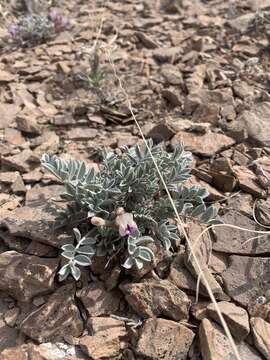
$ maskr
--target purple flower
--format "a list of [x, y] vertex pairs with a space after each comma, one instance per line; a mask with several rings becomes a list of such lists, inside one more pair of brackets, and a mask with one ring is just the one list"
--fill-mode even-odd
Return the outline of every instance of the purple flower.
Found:
[[18, 33], [18, 27], [15, 25], [11, 25], [8, 29], [8, 31], [9, 35], [13, 38], [17, 37]]
[[61, 17], [61, 15], [59, 11], [55, 9], [56, 10], [53, 10], [51, 11], [49, 16], [52, 21], [54, 22], [59, 21], [59, 20]]
[[119, 234], [122, 236], [127, 236], [131, 235], [131, 236], [135, 234], [137, 230], [138, 229], [136, 224], [133, 219], [133, 214], [124, 212], [124, 210], [120, 211], [122, 212], [118, 212], [118, 214], [116, 217], [115, 222], [119, 229]]
[[51, 11], [49, 17], [54, 24], [55, 30], [56, 32], [60, 32], [60, 31], [69, 27], [70, 26], [70, 22], [69, 19], [61, 15], [61, 13], [57, 10], [56, 9]]

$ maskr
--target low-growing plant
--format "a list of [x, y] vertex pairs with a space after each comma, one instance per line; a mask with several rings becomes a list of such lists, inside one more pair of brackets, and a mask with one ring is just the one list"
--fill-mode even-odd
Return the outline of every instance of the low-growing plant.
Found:
[[[67, 209], [59, 211], [57, 221], [58, 225], [64, 225], [68, 223], [88, 223], [89, 227], [86, 234], [82, 236], [79, 230], [74, 228], [77, 245], [68, 244], [62, 247], [64, 257], [68, 259], [68, 263], [62, 267], [59, 273], [61, 281], [71, 273], [76, 280], [80, 278], [80, 270], [78, 265], [85, 266], [90, 265], [92, 256], [106, 256], [110, 257], [117, 254], [120, 258], [124, 257], [123, 266], [128, 269], [134, 267], [141, 269], [145, 264], [154, 260], [155, 254], [148, 244], [160, 242], [166, 250], [170, 249], [173, 243], [179, 240], [178, 230], [174, 220], [174, 212], [147, 146], [143, 150], [138, 144], [131, 148], [123, 147], [119, 155], [112, 152], [103, 152], [103, 159], [99, 172], [95, 172], [93, 168], [88, 169], [83, 161], [71, 160], [67, 161], [57, 157], [44, 154], [41, 161], [43, 166], [65, 184], [65, 192], [60, 196], [67, 201]], [[152, 141], [148, 141], [149, 148], [165, 180], [171, 195], [181, 216], [195, 218], [200, 222], [205, 223], [209, 225], [215, 223], [216, 210], [212, 206], [206, 207], [204, 200], [208, 194], [206, 189], [195, 186], [185, 186], [185, 182], [190, 176], [191, 153], [184, 150], [182, 146], [177, 147], [172, 153], [168, 153], [160, 146], [153, 146]]]
[[69, 28], [70, 24], [69, 20], [65, 17], [60, 14], [57, 10], [53, 10], [49, 15], [31, 14], [21, 17], [16, 24], [11, 25], [8, 30], [9, 33], [13, 40], [18, 43], [22, 46], [30, 46], [38, 44], [50, 39], [54, 37], [58, 33], [64, 30]]
[[92, 87], [97, 88], [100, 86], [100, 82], [104, 79], [104, 73], [101, 69], [100, 66], [100, 62], [99, 49], [95, 46], [94, 46], [89, 55], [89, 71], [77, 74], [77, 78], [82, 81], [90, 88]]
[[268, 27], [269, 30], [270, 26], [270, 11], [268, 10], [262, 11], [264, 10], [258, 10], [254, 15], [249, 22], [248, 27], [248, 32], [254, 33], [257, 34], [263, 34]]

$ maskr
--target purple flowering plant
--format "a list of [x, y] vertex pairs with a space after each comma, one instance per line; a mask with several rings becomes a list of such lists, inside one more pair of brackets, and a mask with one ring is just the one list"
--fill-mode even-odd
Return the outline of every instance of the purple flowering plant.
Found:
[[20, 17], [16, 24], [11, 24], [8, 29], [8, 33], [13, 40], [23, 46], [30, 46], [38, 44], [50, 39], [54, 37], [58, 33], [62, 31], [66, 30], [70, 28], [70, 23], [69, 19], [64, 16], [57, 10], [52, 10], [49, 15], [37, 14], [32, 14]]
[[[111, 151], [102, 153], [103, 159], [100, 165], [100, 171], [95, 172], [93, 168], [87, 168], [84, 162], [75, 160], [63, 160], [57, 157], [44, 154], [41, 160], [43, 166], [65, 184], [65, 191], [61, 196], [66, 202], [66, 208], [59, 211], [57, 221], [58, 227], [73, 224], [76, 241], [72, 244], [64, 245], [62, 255], [67, 259], [67, 263], [61, 269], [59, 273], [61, 281], [71, 275], [77, 280], [80, 276], [80, 266], [91, 266], [91, 259], [95, 256], [117, 257], [120, 264], [127, 269], [136, 268], [141, 270], [146, 263], [155, 264], [155, 250], [160, 244], [168, 252], [174, 251], [179, 240], [178, 230], [174, 220], [174, 213], [162, 182], [159, 177], [148, 148], [137, 145], [130, 148], [123, 147], [120, 155]], [[190, 165], [192, 161], [192, 155], [180, 146], [170, 153], [160, 146], [154, 146], [150, 139], [148, 145], [162, 174], [179, 213], [182, 217], [191, 218], [208, 225], [215, 223], [216, 210], [211, 206], [207, 207], [204, 201], [208, 194], [206, 189], [194, 186], [190, 187], [185, 185], [185, 181], [190, 177]]]

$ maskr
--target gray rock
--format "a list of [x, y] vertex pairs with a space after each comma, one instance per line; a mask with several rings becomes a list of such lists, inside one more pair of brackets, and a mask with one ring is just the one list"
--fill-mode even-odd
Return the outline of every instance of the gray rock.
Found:
[[[242, 254], [247, 255], [258, 254], [256, 255], [268, 254], [270, 251], [270, 243], [269, 238], [267, 235], [260, 237], [262, 235], [237, 229], [229, 227], [223, 226], [215, 228], [215, 238], [216, 240], [213, 244], [213, 250], [229, 254]], [[221, 220], [226, 224], [234, 225], [246, 229], [253, 231], [262, 231], [266, 230], [257, 225], [255, 221], [252, 220], [238, 212], [234, 211], [228, 211], [225, 215], [221, 216]], [[248, 240], [252, 238], [257, 236], [255, 235], [260, 235], [259, 239], [255, 239], [250, 241]]]
[[[187, 268], [185, 262], [184, 256], [180, 254], [180, 255], [176, 256], [171, 266], [171, 270], [169, 276], [169, 280], [179, 288], [191, 294], [195, 295], [197, 291], [197, 280]], [[229, 300], [228, 296], [224, 293], [220, 285], [212, 278], [213, 281], [211, 283], [213, 292], [216, 298], [220, 300]], [[208, 293], [200, 281], [199, 293], [205, 297], [209, 297]], [[208, 271], [208, 276], [210, 273]]]
[[244, 111], [236, 120], [236, 121], [241, 127], [247, 131], [248, 137], [253, 142], [258, 145], [263, 146], [270, 147], [270, 131], [269, 127], [270, 107], [270, 102], [263, 102], [255, 105], [253, 109]]
[[254, 18], [254, 13], [246, 13], [246, 14], [239, 16], [227, 22], [233, 29], [239, 31], [243, 33], [246, 31], [247, 31], [250, 21]]
[[266, 292], [270, 287], [270, 258], [251, 257], [234, 255], [230, 257], [230, 264], [227, 270], [222, 275], [227, 293], [233, 299], [241, 305], [245, 307], [255, 302], [257, 298]]

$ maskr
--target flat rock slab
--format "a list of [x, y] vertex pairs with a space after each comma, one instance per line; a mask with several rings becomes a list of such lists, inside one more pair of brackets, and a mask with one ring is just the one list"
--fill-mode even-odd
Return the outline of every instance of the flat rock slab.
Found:
[[59, 288], [53, 295], [51, 295], [46, 303], [36, 310], [30, 313], [22, 322], [20, 326], [21, 331], [33, 339], [39, 342], [46, 342], [52, 340], [63, 338], [67, 334], [78, 338], [83, 333], [83, 323], [78, 309], [75, 303], [74, 295], [75, 293], [75, 289], [73, 284], [69, 284]]
[[[197, 280], [187, 268], [185, 262], [184, 256], [180, 255], [176, 256], [171, 266], [169, 277], [169, 280], [179, 288], [185, 291], [189, 294], [191, 293], [192, 295], [196, 294], [197, 288]], [[217, 288], [212, 287], [212, 291], [218, 300], [228, 300], [228, 296], [224, 292], [220, 286], [216, 287]], [[202, 296], [209, 297], [208, 293], [205, 289], [200, 283], [199, 292]], [[215, 285], [219, 283], [216, 282]]]
[[270, 360], [270, 323], [260, 318], [252, 318], [250, 322], [251, 324], [254, 341], [256, 348], [264, 355], [267, 360]]
[[91, 327], [94, 336], [85, 336], [81, 338], [80, 342], [80, 346], [84, 353], [85, 353], [94, 360], [108, 358], [113, 358], [119, 355], [121, 348], [125, 347], [124, 339], [127, 335], [127, 333], [124, 322], [110, 317], [92, 317], [88, 322]]
[[7, 301], [7, 297], [8, 297], [4, 292], [0, 292], [0, 352], [0, 356], [1, 360], [3, 360], [1, 356], [3, 351], [8, 348], [14, 347], [18, 345], [19, 339], [19, 333], [18, 329], [11, 327], [7, 325], [6, 316], [6, 315], [9, 310], [9, 304]]
[[[209, 260], [209, 254], [211, 253], [212, 243], [211, 239], [208, 232], [204, 233], [204, 235], [200, 237], [200, 235], [205, 229], [204, 227], [191, 221], [188, 225], [188, 231], [189, 237], [191, 242], [194, 247], [193, 250], [196, 255], [196, 258], [204, 275], [204, 276], [212, 291], [215, 295], [219, 294], [219, 296], [223, 296], [223, 291], [220, 285], [215, 278], [208, 266]], [[192, 254], [190, 250], [189, 246], [186, 246], [186, 253], [184, 258], [185, 264], [187, 268], [197, 281], [198, 275], [200, 272]], [[204, 293], [208, 293], [203, 281], [200, 282], [200, 287]], [[196, 240], [199, 238], [199, 241]]]
[[176, 134], [171, 141], [173, 147], [181, 143], [184, 143], [185, 149], [191, 151], [195, 154], [206, 157], [211, 157], [217, 153], [233, 145], [235, 142], [233, 139], [225, 135], [219, 133], [209, 132], [203, 135], [195, 133], [181, 131]]
[[25, 205], [28, 206], [34, 207], [38, 207], [42, 206], [47, 203], [51, 203], [53, 198], [59, 198], [59, 195], [64, 192], [64, 186], [60, 185], [56, 185], [42, 186], [36, 185], [29, 190], [27, 191], [25, 199]]
[[31, 170], [31, 164], [30, 160], [33, 153], [30, 149], [26, 149], [12, 156], [4, 157], [1, 160], [2, 164], [9, 169], [20, 171], [21, 173], [25, 173]]
[[158, 280], [147, 280], [140, 283], [121, 284], [120, 288], [123, 292], [126, 300], [131, 307], [135, 310], [137, 314], [145, 318], [157, 316], [163, 316], [177, 321], [187, 319], [190, 305], [190, 301], [185, 293], [172, 283], [166, 280], [156, 281]]
[[16, 299], [22, 301], [28, 301], [38, 295], [44, 294], [53, 291], [54, 287], [54, 278], [58, 267], [59, 259], [43, 259], [36, 256], [31, 256], [13, 251], [8, 251], [0, 254], [0, 289], [6, 292]]
[[255, 302], [258, 297], [263, 295], [270, 287], [270, 258], [251, 257], [234, 255], [230, 257], [230, 264], [227, 270], [222, 275], [227, 293], [230, 297], [241, 305], [245, 307]]
[[63, 343], [56, 343], [58, 344], [50, 343], [46, 343], [39, 345], [35, 345], [31, 343], [27, 343], [29, 344], [25, 344], [7, 349], [1, 353], [1, 360], [31, 360], [29, 359], [38, 360], [78, 360], [83, 359], [85, 360], [85, 356], [77, 351], [74, 346]]
[[187, 359], [187, 355], [195, 335], [192, 331], [183, 325], [173, 321], [162, 319], [154, 319], [150, 318], [145, 323], [140, 338], [138, 342], [136, 352], [137, 350], [138, 355], [144, 356], [148, 359], [155, 360], [183, 360]]
[[[235, 359], [235, 356], [228, 339], [225, 335], [221, 327], [207, 319], [203, 319], [201, 323], [199, 331], [200, 345], [203, 360], [230, 360]], [[257, 360], [261, 359], [260, 355], [247, 344], [243, 342], [237, 345], [237, 347], [241, 360]]]
[[242, 190], [245, 192], [249, 193], [254, 196], [260, 198], [265, 198], [266, 196], [266, 191], [259, 185], [258, 180], [258, 176], [255, 175], [254, 172], [249, 169], [245, 166], [241, 166], [235, 165], [233, 168], [233, 173], [237, 180], [240, 188]]
[[[184, 110], [186, 115], [192, 115], [192, 121], [200, 123], [208, 122], [214, 125], [217, 125], [221, 114], [226, 112], [226, 108], [230, 108], [230, 112], [233, 112], [234, 102], [231, 89], [227, 88], [215, 90], [211, 90], [199, 89], [199, 91], [197, 86], [196, 91], [189, 94], [185, 99], [184, 106]], [[197, 77], [201, 78], [200, 70], [197, 67]], [[188, 79], [187, 86], [189, 83], [190, 79]], [[193, 86], [192, 86], [194, 91], [194, 84]]]
[[87, 286], [77, 292], [77, 295], [82, 302], [88, 313], [92, 317], [113, 314], [117, 312], [119, 308], [121, 297], [121, 292], [114, 290], [109, 292], [105, 288], [102, 282], [93, 282]]
[[[256, 255], [269, 254], [270, 252], [270, 240], [269, 236], [265, 235], [265, 236], [247, 231], [240, 230], [235, 228], [224, 226], [216, 227], [215, 232], [215, 238], [216, 240], [213, 244], [213, 250], [229, 254], [240, 254], [249, 255], [258, 254]], [[233, 211], [229, 211], [224, 215], [220, 217], [224, 224], [229, 224], [253, 231], [265, 231], [265, 229], [257, 225], [255, 221], [252, 220], [246, 216], [238, 212]], [[248, 240], [258, 236], [260, 237], [258, 239]]]
[[[235, 339], [240, 342], [246, 338], [249, 333], [250, 329], [249, 324], [249, 319], [247, 311], [241, 307], [237, 306], [233, 303], [228, 302], [224, 301], [218, 302], [218, 306], [231, 332]], [[215, 321], [221, 323], [214, 306], [212, 303], [207, 306], [206, 314]]]
[[246, 130], [249, 138], [252, 141], [257, 145], [269, 147], [270, 145], [270, 130], [269, 126], [270, 108], [270, 102], [262, 102], [255, 105], [253, 109], [244, 111], [236, 120], [236, 121], [242, 128]]
[[93, 360], [106, 359], [114, 359], [119, 355], [121, 348], [121, 344], [119, 338], [111, 338], [107, 339], [106, 337], [102, 336], [83, 336], [80, 341], [80, 347], [84, 353], [88, 356]]
[[46, 204], [38, 207], [33, 207], [27, 206], [15, 209], [7, 214], [3, 220], [0, 220], [0, 228], [5, 228], [9, 231], [10, 235], [27, 238], [39, 242], [59, 248], [66, 243], [72, 243], [73, 241], [72, 237], [63, 232], [63, 229], [55, 230], [56, 208], [50, 204]]

